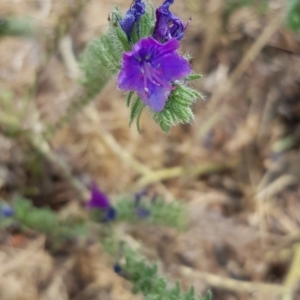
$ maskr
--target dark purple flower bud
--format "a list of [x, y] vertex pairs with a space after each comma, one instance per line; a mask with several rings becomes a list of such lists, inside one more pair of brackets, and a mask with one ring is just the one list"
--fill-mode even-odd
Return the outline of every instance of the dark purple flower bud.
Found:
[[115, 273], [120, 274], [122, 270], [122, 269], [119, 263], [115, 263], [114, 268]]
[[[130, 37], [135, 24], [138, 24], [140, 18], [145, 12], [145, 7], [146, 7], [145, 3], [141, 0], [134, 0], [133, 3], [130, 8], [125, 15], [123, 19], [119, 21], [119, 23], [121, 27], [126, 34], [129, 40], [131, 40], [131, 38]], [[137, 29], [138, 31], [138, 27], [137, 25]]]
[[153, 111], [158, 112], [162, 111], [171, 92], [174, 88], [172, 82], [183, 78], [191, 72], [191, 68], [187, 60], [178, 54], [179, 43], [176, 39], [172, 39], [167, 42], [162, 44], [150, 37], [142, 39], [133, 46], [132, 51], [124, 53], [121, 70], [118, 76], [118, 88], [128, 91], [136, 91], [138, 95], [144, 103], [150, 107]]
[[107, 209], [106, 210], [105, 215], [102, 221], [103, 222], [107, 222], [111, 221], [115, 219], [117, 215], [117, 212], [115, 208], [111, 206]]
[[143, 190], [135, 194], [135, 205], [138, 206], [143, 196], [145, 196], [147, 193], [147, 191]]
[[161, 42], [166, 42], [172, 38], [176, 38], [177, 40], [181, 40], [187, 27], [189, 23], [189, 21], [185, 26], [178, 16], [170, 12], [169, 7], [175, 0], [166, 0], [156, 11], [156, 22], [154, 30], [153, 37], [157, 40]]
[[14, 211], [12, 207], [8, 205], [3, 205], [5, 206], [1, 207], [0, 211], [0, 215], [4, 217], [8, 217], [7, 218], [12, 216], [14, 215]]
[[92, 194], [91, 192], [91, 197], [87, 204], [88, 208], [92, 208], [105, 209], [109, 208], [110, 206], [109, 198], [101, 191], [98, 188], [95, 183], [92, 183], [92, 189], [91, 187]]
[[140, 219], [144, 219], [148, 217], [149, 217], [150, 213], [151, 212], [147, 209], [142, 207], [137, 207], [136, 210], [136, 214]]

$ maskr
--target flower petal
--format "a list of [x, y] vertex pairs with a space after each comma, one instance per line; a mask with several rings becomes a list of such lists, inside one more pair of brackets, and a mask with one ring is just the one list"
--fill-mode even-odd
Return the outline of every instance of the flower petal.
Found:
[[140, 83], [141, 76], [140, 75], [141, 73], [139, 65], [137, 63], [135, 58], [131, 52], [127, 53], [124, 53], [123, 58], [123, 63], [122, 68], [118, 76], [118, 88], [128, 91], [135, 90], [139, 88], [140, 88], [141, 81]]
[[174, 38], [172, 38], [167, 42], [163, 44], [160, 43], [154, 40], [157, 44], [156, 47], [159, 47], [159, 55], [156, 56], [158, 57], [162, 56], [168, 53], [171, 53], [177, 50], [179, 47], [180, 46], [179, 41]]
[[91, 197], [87, 204], [88, 207], [91, 208], [96, 208], [105, 209], [110, 207], [110, 203], [108, 198], [104, 193], [99, 190], [95, 183], [92, 183], [92, 190]]
[[171, 81], [178, 80], [186, 76], [192, 72], [191, 68], [187, 60], [179, 55], [175, 53], [176, 54], [173, 53], [166, 55], [161, 59], [159, 61], [160, 67], [165, 81]]
[[148, 94], [144, 91], [138, 91], [139, 96], [146, 105], [156, 112], [162, 111], [164, 107], [170, 93], [172, 89], [163, 86], [159, 86], [149, 82], [148, 87]]

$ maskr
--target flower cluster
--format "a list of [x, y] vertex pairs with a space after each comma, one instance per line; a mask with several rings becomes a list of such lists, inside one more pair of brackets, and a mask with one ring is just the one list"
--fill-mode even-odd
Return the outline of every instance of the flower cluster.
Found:
[[89, 95], [94, 96], [99, 92], [106, 79], [111, 75], [116, 76], [118, 81], [118, 88], [127, 92], [127, 106], [131, 108], [130, 119], [130, 124], [135, 120], [139, 131], [139, 122], [142, 111], [146, 108], [153, 118], [164, 131], [168, 132], [171, 126], [180, 123], [190, 123], [194, 116], [190, 106], [199, 98], [203, 98], [200, 93], [188, 85], [190, 81], [201, 77], [200, 75], [194, 74], [188, 59], [188, 55], [182, 55], [180, 51], [180, 42], [183, 38], [189, 22], [185, 23], [176, 15], [170, 11], [170, 6], [175, 0], [166, 0], [155, 11], [150, 2], [146, 3], [142, 0], [133, 0], [132, 5], [123, 17], [118, 7], [111, 13], [109, 19], [110, 23], [108, 33], [93, 41], [87, 48], [81, 65], [85, 76], [83, 83], [88, 87]]
[[136, 91], [138, 95], [146, 105], [156, 112], [162, 111], [169, 96], [171, 91], [175, 89], [172, 83], [176, 80], [183, 78], [191, 72], [191, 69], [187, 60], [178, 54], [179, 43], [174, 37], [162, 45], [161, 43], [150, 37], [142, 39], [136, 44], [133, 47], [132, 51], [123, 54], [123, 65], [118, 77], [119, 88], [129, 91]]
[[[152, 36], [143, 38], [134, 45], [131, 51], [123, 54], [122, 68], [118, 76], [118, 87], [123, 90], [128, 91], [135, 91], [142, 101], [155, 112], [159, 112], [163, 110], [171, 91], [175, 89], [173, 82], [182, 79], [191, 73], [191, 68], [187, 60], [178, 53], [179, 42], [183, 37], [186, 26], [184, 26], [182, 21], [177, 16], [170, 12], [169, 7], [175, 0], [166, 0], [156, 11], [156, 22]], [[140, 16], [145, 13], [145, 4], [140, 1], [136, 0], [125, 16], [120, 22], [121, 27], [129, 38], [132, 31], [133, 26], [138, 23]]]

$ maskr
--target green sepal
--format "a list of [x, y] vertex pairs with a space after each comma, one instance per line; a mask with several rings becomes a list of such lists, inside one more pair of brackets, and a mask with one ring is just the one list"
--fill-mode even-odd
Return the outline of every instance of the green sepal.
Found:
[[153, 118], [161, 128], [164, 132], [169, 132], [171, 126], [180, 123], [189, 123], [195, 118], [191, 109], [191, 105], [199, 98], [203, 98], [203, 96], [197, 91], [189, 87], [182, 85], [177, 85], [176, 89], [172, 91], [168, 99], [164, 108], [161, 112], [155, 112], [151, 109], [150, 112]]
[[180, 230], [184, 230], [187, 225], [187, 214], [186, 207], [179, 201], [174, 201], [170, 203], [165, 202], [162, 198], [157, 198], [155, 202], [151, 202], [150, 199], [144, 199], [142, 203], [138, 205], [149, 212], [149, 216], [144, 218], [140, 218], [136, 212], [137, 205], [130, 199], [124, 197], [119, 200], [116, 204], [116, 209], [118, 212], [118, 221], [125, 222], [133, 223], [140, 222], [145, 222], [161, 226], [172, 227]]
[[185, 79], [187, 81], [191, 81], [195, 80], [200, 79], [204, 76], [200, 74], [190, 74], [192, 75], [188, 75]]
[[28, 36], [32, 35], [36, 30], [37, 32], [37, 24], [33, 22], [30, 18], [26, 17], [20, 18], [9, 17], [7, 18], [3, 17], [3, 19], [1, 16], [0, 25], [0, 36]]
[[131, 100], [134, 93], [135, 92], [131, 91], [127, 94], [126, 105], [128, 108], [130, 105]]
[[123, 30], [119, 24], [119, 19], [120, 21], [123, 17], [118, 7], [115, 7], [114, 11], [110, 14], [110, 19], [109, 30], [108, 35], [109, 33], [113, 35], [113, 38], [117, 37], [123, 46], [124, 50], [126, 51], [130, 51], [131, 49], [131, 45], [128, 40], [128, 38], [126, 34]]
[[133, 103], [131, 107], [130, 120], [129, 126], [131, 126], [132, 122], [135, 120], [136, 120], [136, 124], [138, 132], [141, 133], [141, 130], [139, 122], [140, 121], [140, 117], [142, 112], [145, 107], [145, 104], [141, 101], [139, 97], [137, 97]]

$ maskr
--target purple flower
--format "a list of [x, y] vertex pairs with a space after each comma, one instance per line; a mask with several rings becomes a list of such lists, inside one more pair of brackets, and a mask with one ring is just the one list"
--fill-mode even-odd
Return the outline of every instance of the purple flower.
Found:
[[136, 214], [140, 219], [144, 219], [150, 216], [150, 210], [146, 208], [142, 207], [137, 207], [135, 210]]
[[109, 199], [104, 193], [99, 190], [95, 183], [92, 183], [92, 192], [91, 197], [87, 204], [87, 207], [91, 209], [101, 210], [100, 217], [99, 217], [102, 222], [108, 222], [115, 219], [117, 215], [117, 212], [115, 208], [110, 204]]
[[113, 268], [114, 268], [115, 273], [120, 274], [122, 270], [122, 268], [120, 264], [119, 263], [115, 263]]
[[135, 206], [135, 212], [137, 216], [141, 219], [144, 219], [150, 216], [150, 211], [149, 209], [142, 206], [141, 205], [141, 201], [144, 195], [145, 196], [147, 193], [146, 189], [141, 191], [135, 194], [134, 204]]
[[91, 197], [87, 204], [88, 208], [109, 209], [108, 208], [111, 206], [108, 198], [104, 193], [99, 190], [95, 183], [92, 183], [92, 186], [91, 191], [92, 189]]
[[106, 210], [105, 209], [105, 214], [102, 219], [101, 221], [104, 222], [108, 222], [115, 219], [117, 216], [117, 212], [115, 208], [111, 206]]
[[118, 88], [128, 91], [136, 91], [141, 100], [152, 109], [157, 112], [162, 111], [170, 93], [175, 88], [171, 85], [174, 80], [178, 80], [185, 77], [191, 72], [191, 68], [187, 60], [178, 54], [179, 43], [176, 39], [172, 39], [167, 42], [162, 44], [150, 37], [142, 39], [133, 46], [132, 51], [124, 53], [121, 70], [118, 76]]
[[[131, 40], [131, 38], [130, 37], [134, 26], [136, 23], [137, 25], [140, 18], [145, 12], [145, 3], [141, 0], [135, 0], [128, 11], [123, 19], [119, 21], [119, 23], [121, 27], [126, 34], [129, 40]], [[138, 26], [137, 29], [138, 31]]]
[[185, 25], [183, 23], [179, 18], [179, 17], [169, 11], [169, 7], [175, 0], [166, 0], [156, 11], [156, 22], [154, 30], [153, 37], [160, 42], [164, 42], [169, 40], [172, 38], [177, 38], [175, 39], [180, 40], [183, 38], [185, 29], [186, 29], [189, 23]]
[[143, 196], [147, 195], [147, 191], [146, 190], [142, 190], [142, 191], [136, 193], [135, 196], [135, 205], [138, 206], [140, 202], [143, 197]]

